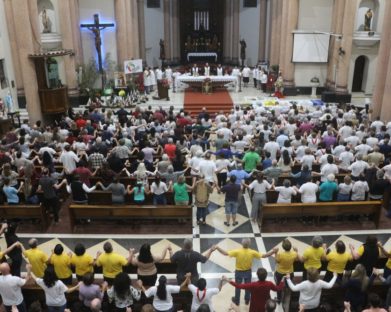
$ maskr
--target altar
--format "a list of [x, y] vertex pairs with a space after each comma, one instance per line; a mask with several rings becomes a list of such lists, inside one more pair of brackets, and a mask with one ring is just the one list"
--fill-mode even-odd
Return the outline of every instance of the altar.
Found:
[[223, 88], [228, 84], [232, 84], [235, 88], [236, 89], [238, 82], [238, 80], [236, 76], [201, 76], [196, 76], [182, 75], [176, 78], [176, 83], [178, 87], [181, 87], [181, 84], [187, 85], [189, 87], [202, 89], [202, 86], [206, 79], [210, 80], [210, 83], [212, 87], [212, 89], [219, 88]]

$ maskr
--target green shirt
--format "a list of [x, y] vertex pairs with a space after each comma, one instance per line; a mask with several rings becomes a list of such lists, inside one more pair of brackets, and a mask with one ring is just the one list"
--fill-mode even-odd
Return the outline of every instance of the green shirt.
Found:
[[338, 191], [338, 187], [337, 183], [328, 181], [326, 181], [320, 185], [320, 192], [319, 199], [322, 201], [332, 201], [333, 199], [333, 195]]
[[258, 153], [249, 151], [251, 152], [249, 152], [245, 153], [244, 158], [243, 156], [244, 166], [245, 171], [249, 172], [255, 169], [256, 169], [257, 165], [260, 161], [260, 157]]
[[181, 184], [175, 183], [173, 187], [175, 198], [174, 196], [175, 201], [189, 201], [189, 196], [187, 191], [187, 187], [185, 183]]

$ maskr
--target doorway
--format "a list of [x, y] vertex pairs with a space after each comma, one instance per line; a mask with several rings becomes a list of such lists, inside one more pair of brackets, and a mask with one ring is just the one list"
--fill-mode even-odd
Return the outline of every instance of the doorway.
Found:
[[365, 71], [367, 64], [367, 57], [362, 55], [356, 59], [355, 63], [353, 79], [352, 88], [352, 92], [365, 92], [365, 87], [363, 84], [364, 80]]

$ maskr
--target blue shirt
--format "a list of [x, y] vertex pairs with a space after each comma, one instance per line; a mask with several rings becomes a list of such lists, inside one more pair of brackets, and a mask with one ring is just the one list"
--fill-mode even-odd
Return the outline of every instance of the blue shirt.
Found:
[[19, 198], [17, 194], [18, 193], [17, 189], [11, 186], [4, 186], [3, 188], [3, 192], [4, 192], [7, 198], [7, 202], [9, 203], [13, 203], [15, 204], [19, 203]]
[[238, 170], [234, 169], [228, 173], [228, 177], [232, 176], [236, 176], [236, 180], [235, 184], [239, 184], [239, 186], [242, 182], [242, 181], [251, 177], [251, 174], [247, 173], [246, 171], [242, 169], [243, 170]]
[[272, 160], [269, 158], [267, 158], [262, 161], [262, 166], [263, 170], [264, 170], [272, 166]]
[[338, 185], [334, 182], [326, 181], [320, 185], [320, 192], [319, 199], [322, 201], [332, 201], [334, 193], [338, 191]]

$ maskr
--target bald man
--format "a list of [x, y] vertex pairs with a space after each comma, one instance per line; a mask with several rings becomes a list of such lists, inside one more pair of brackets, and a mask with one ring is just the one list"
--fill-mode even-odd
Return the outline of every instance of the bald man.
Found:
[[38, 243], [37, 239], [33, 238], [28, 241], [30, 249], [26, 250], [23, 251], [24, 256], [28, 259], [28, 261], [32, 266], [32, 271], [35, 276], [39, 278], [43, 278], [44, 272], [46, 268], [46, 264], [48, 260], [48, 256], [41, 250], [38, 247]]
[[19, 312], [27, 312], [26, 305], [25, 305], [23, 296], [21, 291], [21, 287], [25, 285], [28, 280], [31, 279], [31, 273], [30, 268], [31, 267], [27, 266], [27, 274], [26, 279], [11, 275], [10, 267], [7, 262], [0, 265], [0, 274], [1, 272], [0, 281], [0, 294], [2, 298], [3, 303], [7, 312], [12, 312], [12, 306], [16, 306]]

